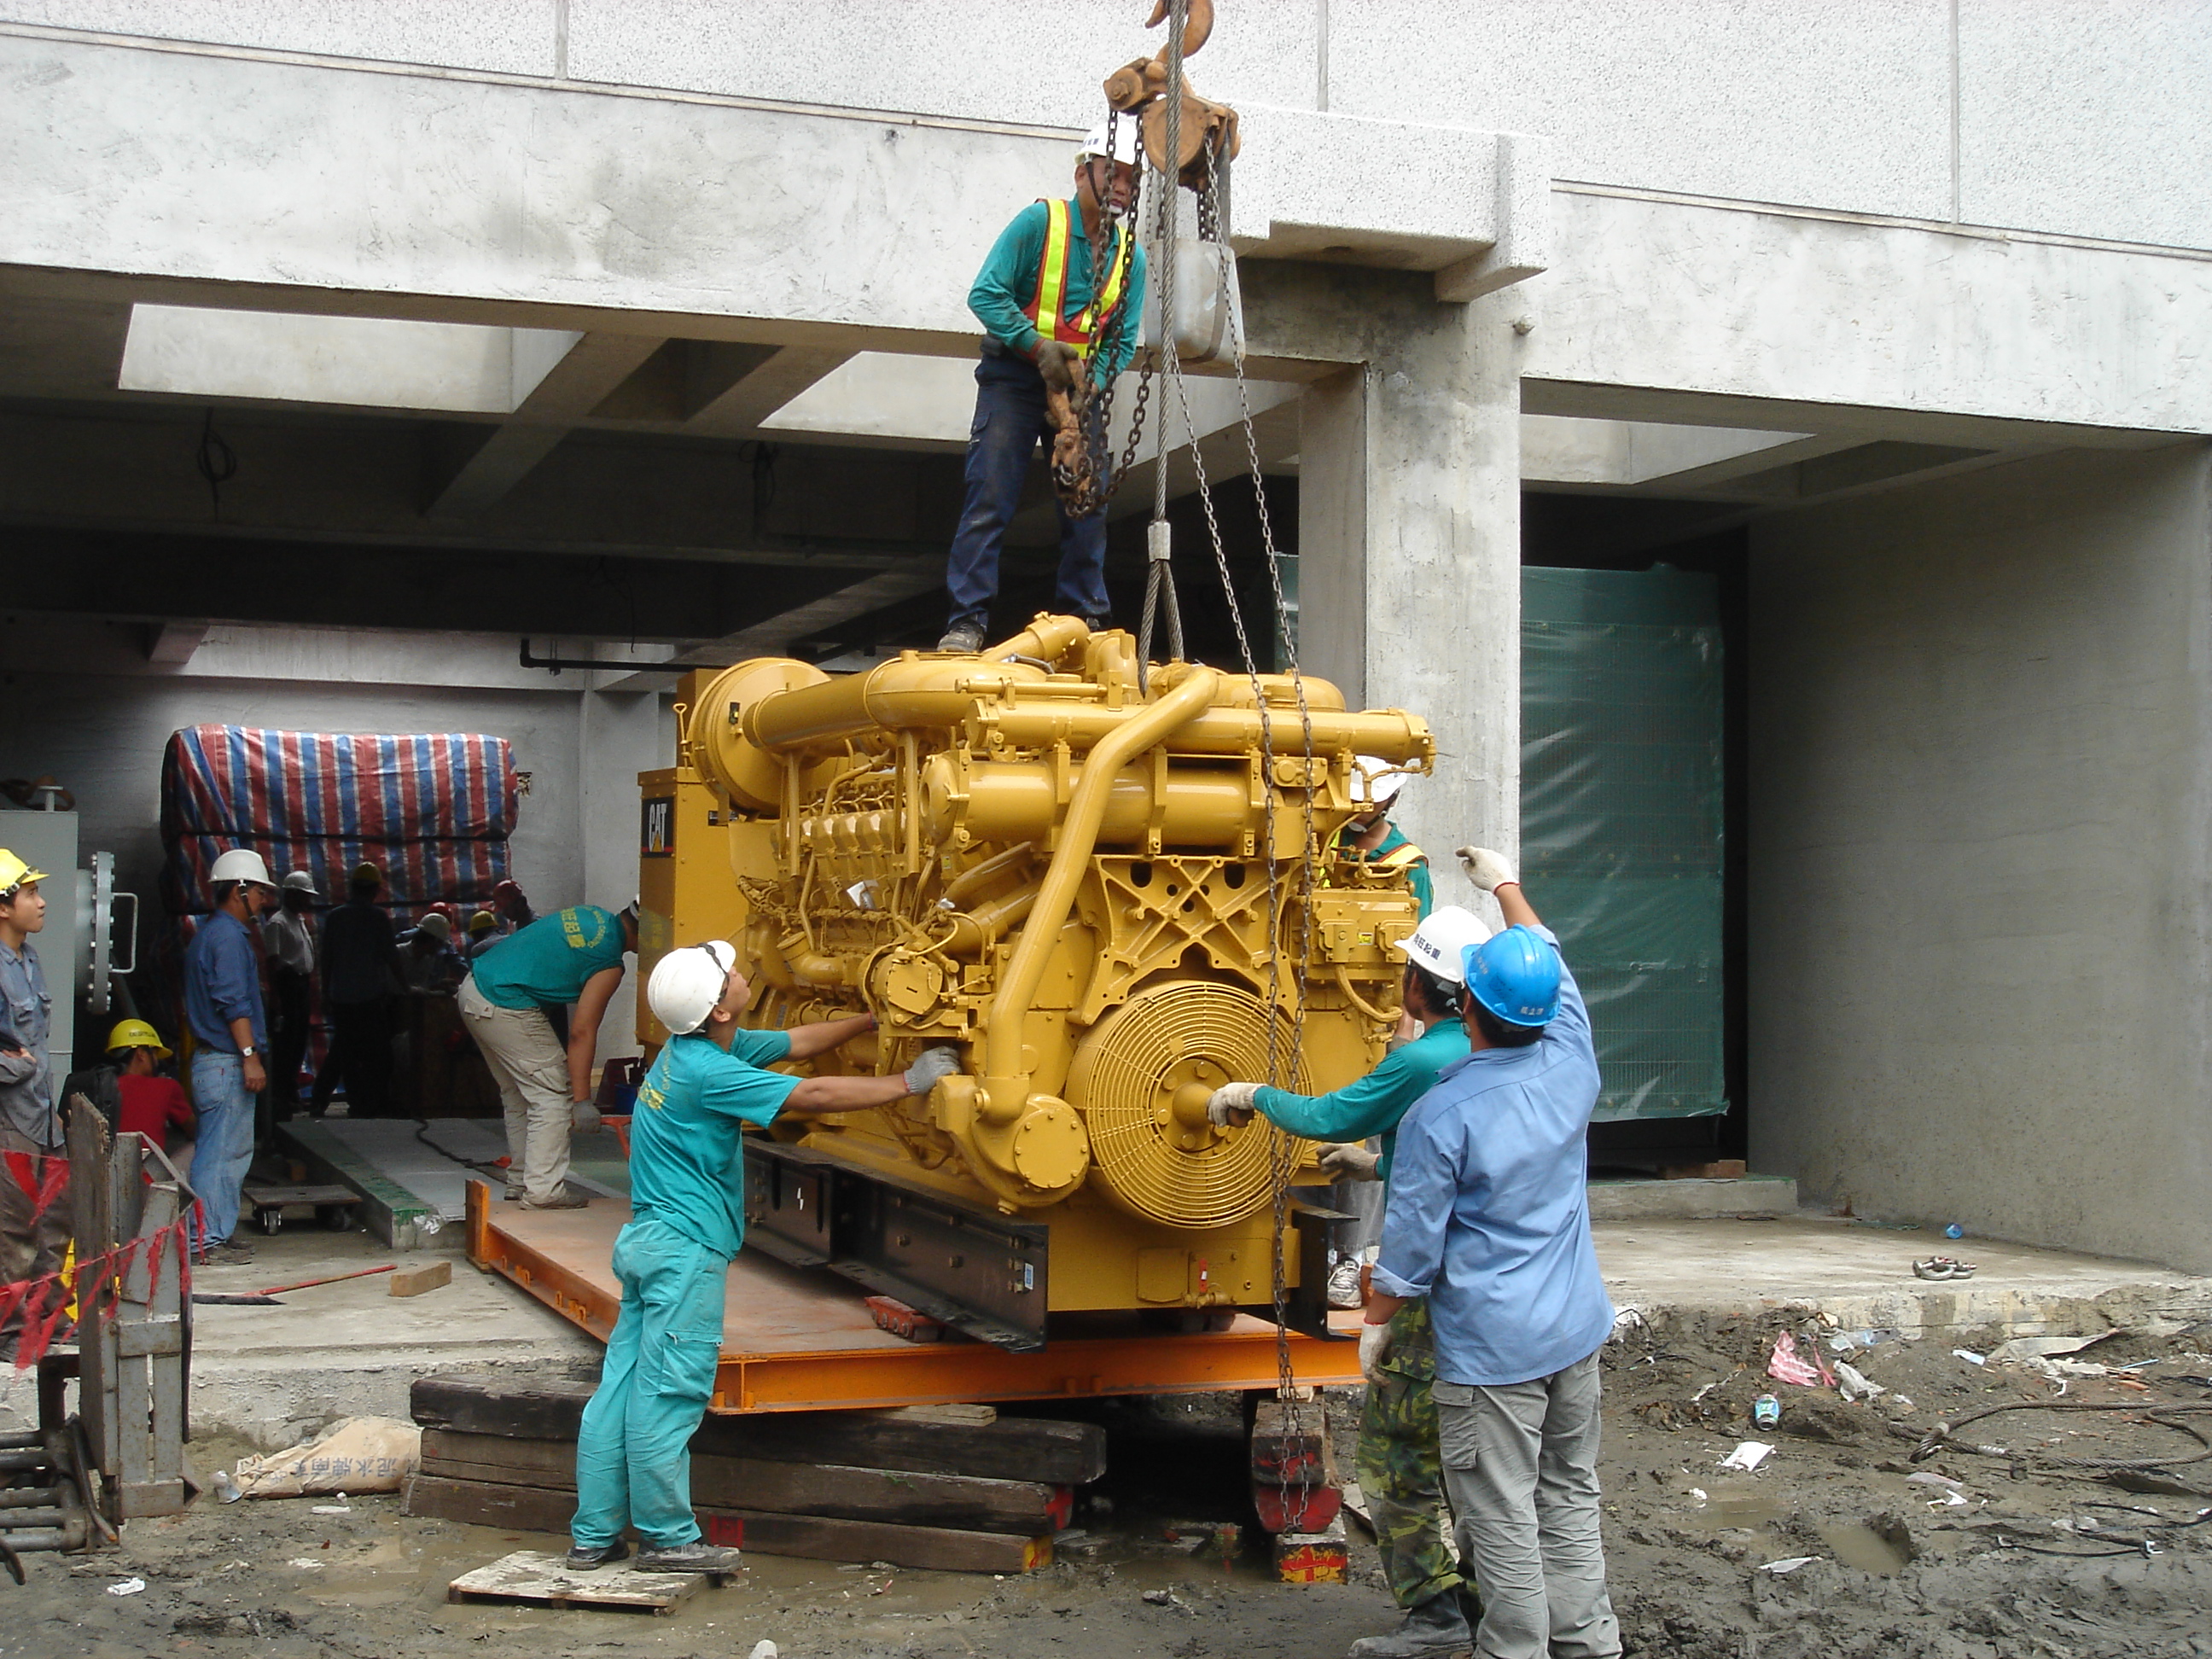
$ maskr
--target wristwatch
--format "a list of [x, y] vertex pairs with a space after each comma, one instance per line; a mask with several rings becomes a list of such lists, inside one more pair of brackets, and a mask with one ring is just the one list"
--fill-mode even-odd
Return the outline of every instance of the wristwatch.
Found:
[[240, 1052], [240, 1058], [253, 1058], [258, 1056], [258, 1049], [253, 1046], [248, 1045], [242, 1048]]

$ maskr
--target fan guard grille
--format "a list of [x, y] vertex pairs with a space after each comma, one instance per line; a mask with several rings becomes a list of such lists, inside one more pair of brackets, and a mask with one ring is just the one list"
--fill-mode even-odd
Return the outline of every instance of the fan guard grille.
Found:
[[[1185, 980], [1143, 989], [1106, 1018], [1082, 1041], [1070, 1068], [1066, 1096], [1086, 1119], [1097, 1176], [1112, 1199], [1141, 1218], [1194, 1229], [1228, 1225], [1247, 1218], [1271, 1201], [1271, 1156], [1286, 1138], [1263, 1118], [1217, 1137], [1176, 1115], [1174, 1102], [1183, 1091], [1267, 1077], [1269, 1010], [1262, 1000], [1238, 986]], [[1291, 1022], [1276, 1012], [1278, 1054], [1294, 1066], [1287, 1088], [1304, 1091], [1304, 1066], [1293, 1054]]]

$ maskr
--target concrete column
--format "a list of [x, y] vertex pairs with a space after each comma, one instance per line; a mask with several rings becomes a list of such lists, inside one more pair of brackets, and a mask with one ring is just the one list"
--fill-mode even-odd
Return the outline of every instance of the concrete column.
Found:
[[[663, 698], [658, 694], [587, 691], [581, 695], [578, 726], [578, 834], [583, 858], [583, 901], [617, 911], [632, 902], [637, 892], [640, 813], [637, 774], [673, 761], [673, 737], [664, 732]], [[600, 1029], [599, 1052], [602, 1059], [637, 1054], [635, 984], [627, 981], [608, 1008]]]
[[1299, 543], [1302, 665], [1340, 684], [1352, 707], [1404, 707], [1429, 720], [1439, 745], [1435, 777], [1407, 787], [1395, 820], [1430, 854], [1441, 902], [1468, 902], [1474, 896], [1450, 856], [1453, 847], [1472, 842], [1516, 852], [1519, 822], [1520, 472], [1518, 340], [1510, 320], [1526, 307], [1508, 295], [1459, 304], [1413, 306], [1369, 335], [1369, 360], [1310, 387], [1302, 409]]

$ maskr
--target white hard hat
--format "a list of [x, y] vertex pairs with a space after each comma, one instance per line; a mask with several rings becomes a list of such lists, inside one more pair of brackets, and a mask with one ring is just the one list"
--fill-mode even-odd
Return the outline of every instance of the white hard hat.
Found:
[[272, 888], [276, 885], [261, 856], [250, 849], [233, 848], [220, 854], [211, 866], [209, 878], [211, 884], [250, 883]]
[[1117, 117], [1112, 124], [1112, 141], [1109, 153], [1108, 125], [1103, 124], [1091, 131], [1078, 150], [1077, 161], [1080, 161], [1090, 157], [1108, 157], [1115, 161], [1134, 166], [1138, 163], [1139, 117], [1125, 113]]
[[1355, 756], [1355, 765], [1364, 784], [1364, 795], [1357, 797], [1370, 805], [1388, 805], [1401, 792], [1408, 774], [1384, 759], [1369, 755]]
[[718, 940], [670, 951], [655, 966], [647, 982], [647, 1003], [655, 1018], [673, 1034], [681, 1035], [698, 1031], [721, 1000], [738, 957], [733, 945]]
[[451, 942], [452, 925], [448, 917], [440, 912], [430, 912], [423, 916], [418, 924], [418, 930], [428, 934], [443, 944]]
[[281, 884], [283, 890], [302, 891], [317, 897], [321, 896], [314, 885], [312, 875], [306, 871], [295, 871], [287, 874]]
[[1462, 907], [1448, 906], [1433, 910], [1408, 937], [1395, 945], [1413, 963], [1439, 980], [1455, 985], [1465, 983], [1462, 954], [1468, 947], [1482, 944], [1492, 936], [1492, 930], [1482, 920]]

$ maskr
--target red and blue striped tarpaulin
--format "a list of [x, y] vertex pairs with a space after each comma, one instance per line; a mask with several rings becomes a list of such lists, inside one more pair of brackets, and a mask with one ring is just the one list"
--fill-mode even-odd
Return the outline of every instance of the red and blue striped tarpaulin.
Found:
[[518, 790], [511, 746], [504, 738], [477, 734], [336, 734], [204, 725], [178, 731], [169, 741], [162, 770], [161, 827], [167, 853], [162, 894], [173, 917], [209, 909], [208, 870], [221, 852], [240, 846], [261, 854], [276, 878], [305, 869], [328, 898], [342, 897], [351, 866], [367, 859], [384, 868], [387, 902], [402, 915], [438, 901], [468, 906], [489, 904], [492, 888], [507, 875], [507, 841], [516, 820]]

